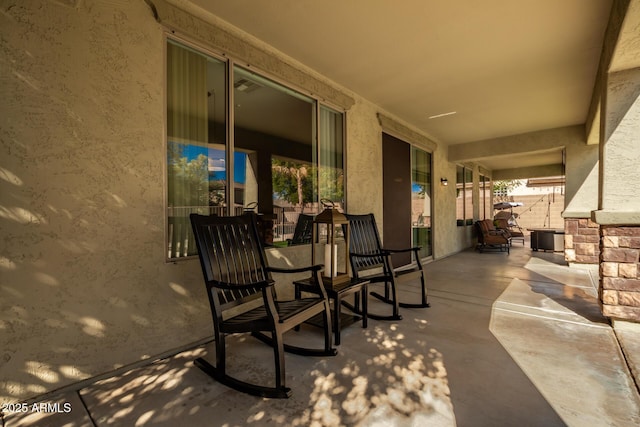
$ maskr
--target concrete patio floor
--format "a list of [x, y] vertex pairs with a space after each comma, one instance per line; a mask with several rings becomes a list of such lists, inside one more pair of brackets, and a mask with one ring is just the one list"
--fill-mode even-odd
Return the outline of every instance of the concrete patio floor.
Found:
[[[600, 313], [596, 297], [597, 271], [566, 267], [561, 255], [533, 251], [516, 243], [510, 253], [480, 253], [470, 250], [426, 265], [431, 309], [402, 309], [404, 320], [397, 322], [370, 321], [367, 330], [355, 324], [343, 330], [338, 356], [330, 358], [312, 358], [286, 354], [286, 384], [294, 390], [291, 399], [271, 400], [245, 395], [218, 384], [193, 365], [192, 360], [202, 355], [213, 361], [213, 346], [208, 344], [89, 385], [77, 391], [69, 390], [58, 396], [47, 396], [37, 403], [60, 404], [61, 413], [4, 414], [4, 426], [254, 426], [271, 425], [294, 426], [546, 426], [640, 426], [640, 398], [631, 371], [637, 371], [640, 361], [640, 324], [610, 324]], [[232, 373], [259, 381], [272, 381], [273, 363], [271, 349], [253, 338], [237, 336], [229, 346]], [[305, 327], [299, 332], [291, 332], [287, 339], [321, 344], [320, 329]], [[378, 312], [389, 308], [372, 300], [370, 310]], [[403, 299], [410, 299], [417, 288], [403, 291]]]

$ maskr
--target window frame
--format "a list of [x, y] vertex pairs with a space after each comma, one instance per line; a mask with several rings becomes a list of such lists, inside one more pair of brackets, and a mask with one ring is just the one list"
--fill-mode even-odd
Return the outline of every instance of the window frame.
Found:
[[314, 202], [320, 206], [319, 176], [322, 163], [321, 130], [321, 115], [320, 110], [324, 108], [341, 116], [341, 148], [342, 170], [342, 206], [347, 207], [347, 111], [343, 108], [326, 101], [308, 90], [286, 81], [268, 72], [239, 60], [226, 53], [217, 51], [174, 34], [165, 33], [163, 40], [164, 97], [163, 120], [163, 151], [164, 155], [163, 170], [163, 201], [164, 223], [165, 261], [171, 263], [181, 260], [192, 259], [198, 255], [194, 253], [183, 256], [172, 256], [169, 252], [169, 219], [168, 210], [169, 200], [168, 189], [169, 175], [167, 157], [169, 146], [168, 123], [168, 104], [167, 95], [169, 82], [167, 72], [168, 60], [167, 47], [170, 42], [195, 51], [204, 56], [223, 62], [225, 66], [225, 111], [226, 125], [225, 147], [227, 184], [225, 189], [226, 207], [226, 215], [233, 214], [229, 209], [235, 207], [234, 176], [235, 140], [234, 93], [234, 69], [239, 67], [262, 78], [268, 79], [284, 88], [298, 93], [312, 100], [315, 118], [312, 123], [313, 166], [315, 166], [315, 173]]
[[[413, 187], [414, 181], [414, 174], [416, 165], [415, 156], [419, 151], [427, 155], [428, 161], [428, 171], [417, 171], [420, 173], [426, 173], [426, 180], [425, 182], [428, 186], [428, 190], [425, 188], [426, 195], [429, 199], [428, 234], [428, 248], [421, 249], [420, 254], [420, 262], [434, 258], [434, 219], [433, 219], [435, 200], [434, 185], [434, 163], [435, 157], [433, 151], [425, 149], [423, 146], [416, 144], [409, 144], [411, 152], [411, 182]], [[414, 229], [421, 224], [419, 222], [415, 224], [411, 223], [412, 231], [412, 246], [420, 246], [418, 242], [414, 241], [416, 232]], [[413, 202], [413, 188], [412, 190], [412, 204]]]
[[491, 178], [487, 174], [479, 174], [479, 179], [480, 187], [479, 191], [481, 195], [481, 200], [480, 205], [482, 208], [482, 212], [481, 219], [492, 219], [492, 211], [491, 198], [493, 193], [492, 190], [492, 182]]
[[[456, 223], [457, 227], [461, 227], [472, 226], [474, 221], [473, 206], [473, 169], [463, 165], [456, 165], [456, 199], [460, 197], [462, 198], [462, 217], [460, 218], [458, 214], [458, 202], [456, 201]], [[471, 208], [470, 217], [467, 216], [469, 208]], [[471, 205], [467, 207], [467, 200], [470, 200]], [[459, 181], [459, 176], [462, 176], [462, 181]], [[466, 181], [468, 176], [470, 177], [470, 181]], [[468, 197], [468, 192], [470, 192], [470, 197]]]
[[473, 169], [465, 166], [464, 169], [464, 186], [465, 190], [464, 199], [465, 200], [464, 207], [465, 212], [464, 217], [466, 227], [473, 225], [474, 217], [474, 176]]

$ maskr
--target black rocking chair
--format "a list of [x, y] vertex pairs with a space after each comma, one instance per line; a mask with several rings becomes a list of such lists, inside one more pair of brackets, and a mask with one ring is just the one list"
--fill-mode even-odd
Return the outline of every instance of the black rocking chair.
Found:
[[[399, 320], [403, 318], [399, 313], [399, 307], [410, 308], [422, 308], [430, 306], [427, 300], [427, 293], [423, 269], [420, 260], [419, 253], [420, 247], [415, 247], [403, 249], [386, 249], [382, 247], [375, 219], [373, 214], [356, 215], [346, 214], [350, 227], [350, 245], [349, 254], [353, 277], [358, 278], [363, 274], [372, 283], [384, 283], [384, 296], [374, 291], [369, 294], [393, 306], [392, 316], [384, 316], [373, 314], [369, 311], [368, 317], [381, 320]], [[398, 300], [398, 287], [412, 280], [419, 280], [421, 287], [421, 301], [417, 303], [403, 303]], [[394, 269], [391, 258], [391, 254], [413, 251], [416, 262], [412, 268]], [[375, 269], [382, 270], [369, 275], [365, 272]]]
[[[292, 269], [273, 268], [268, 266], [253, 214], [231, 217], [205, 216], [194, 214], [190, 216], [195, 237], [213, 319], [216, 354], [216, 366], [201, 358], [194, 360], [195, 365], [219, 382], [242, 392], [262, 397], [279, 398], [291, 397], [291, 389], [285, 386], [285, 363], [283, 351], [312, 356], [332, 356], [338, 353], [332, 346], [332, 335], [330, 307], [320, 273], [321, 265]], [[226, 354], [225, 335], [236, 333], [249, 333], [273, 347], [275, 362], [275, 385], [271, 387], [249, 383], [230, 376], [226, 371]], [[310, 271], [317, 276], [318, 292], [304, 298], [287, 301], [277, 300], [274, 283], [271, 277], [271, 272], [285, 273]], [[310, 349], [283, 344], [283, 334], [320, 313], [324, 319], [324, 349]], [[259, 306], [234, 315], [226, 310], [249, 303], [256, 305], [256, 300], [262, 300]]]
[[287, 239], [288, 246], [302, 244], [307, 244], [311, 243], [312, 239], [313, 224], [314, 216], [305, 214], [300, 214], [297, 221], [292, 239]]

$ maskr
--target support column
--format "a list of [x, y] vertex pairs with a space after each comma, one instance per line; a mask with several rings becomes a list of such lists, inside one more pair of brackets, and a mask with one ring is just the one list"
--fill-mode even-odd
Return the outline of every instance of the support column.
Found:
[[562, 214], [565, 221], [565, 260], [572, 265], [583, 264], [599, 266], [600, 240], [599, 226], [591, 220], [591, 213], [598, 208], [598, 189], [599, 149], [598, 145], [586, 145], [582, 139], [578, 141], [569, 140], [565, 147], [566, 158], [565, 185], [565, 208]]
[[612, 318], [640, 322], [640, 277], [639, 273], [640, 235], [640, 68], [611, 73], [607, 77], [606, 92], [602, 109], [605, 113], [602, 125], [600, 149], [599, 209], [592, 214], [593, 220], [600, 225], [601, 250], [600, 261], [600, 297], [604, 314]]
[[601, 283], [601, 299], [603, 306], [603, 312], [606, 316], [620, 319], [640, 321], [640, 277], [639, 273], [640, 235], [640, 227], [632, 227], [602, 226]]

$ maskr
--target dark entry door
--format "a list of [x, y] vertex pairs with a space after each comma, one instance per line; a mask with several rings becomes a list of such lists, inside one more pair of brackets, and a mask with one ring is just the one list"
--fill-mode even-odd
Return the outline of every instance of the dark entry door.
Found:
[[[388, 248], [411, 248], [411, 152], [409, 144], [394, 137], [383, 133], [383, 240], [383, 245]], [[411, 253], [394, 254], [393, 261], [395, 267], [411, 263]]]

